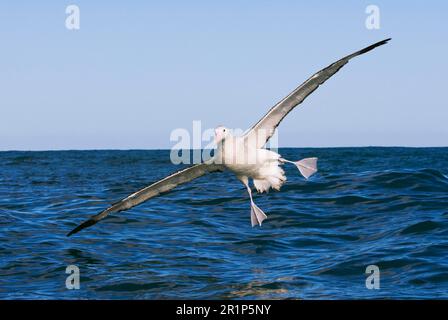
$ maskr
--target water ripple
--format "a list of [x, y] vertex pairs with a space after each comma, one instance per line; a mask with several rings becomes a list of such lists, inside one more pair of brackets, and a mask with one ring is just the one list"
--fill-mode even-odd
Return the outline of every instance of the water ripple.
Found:
[[[319, 156], [320, 171], [308, 181], [301, 178], [294, 167], [285, 167], [288, 179], [281, 191], [255, 196], [255, 201], [269, 216], [261, 228], [251, 228], [248, 197], [243, 187], [230, 173], [215, 174], [202, 178], [125, 212], [114, 215], [69, 239], [64, 235], [83, 219], [102, 210], [109, 204], [178, 169], [169, 163], [169, 151], [72, 151], [50, 152], [0, 152], [0, 269], [0, 299], [86, 299], [165, 299], [169, 298], [238, 299], [263, 298], [283, 299], [322, 298], [445, 298], [448, 291], [448, 193], [448, 148], [337, 148], [333, 149], [280, 149], [281, 154], [287, 158]], [[381, 269], [381, 290], [368, 290], [365, 286], [365, 268], [373, 263]], [[81, 290], [66, 290], [66, 266], [76, 264], [81, 271]]]

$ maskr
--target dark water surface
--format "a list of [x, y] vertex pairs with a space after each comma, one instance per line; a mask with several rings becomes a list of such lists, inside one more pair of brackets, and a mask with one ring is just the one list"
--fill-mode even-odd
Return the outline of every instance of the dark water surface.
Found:
[[[304, 181], [294, 167], [286, 166], [288, 180], [281, 191], [255, 196], [255, 201], [269, 216], [261, 228], [251, 228], [249, 202], [245, 188], [229, 173], [211, 174], [130, 210], [116, 214], [70, 238], [65, 237], [66, 233], [86, 218], [125, 196], [180, 168], [170, 164], [169, 151], [72, 151], [50, 152], [0, 152], [0, 299], [95, 298], [129, 299], [198, 298], [210, 299], [221, 298], [239, 299], [252, 298], [332, 298], [448, 298], [448, 148], [327, 148], [321, 149], [280, 149], [282, 156], [295, 160], [310, 156], [319, 156], [319, 172], [308, 181]], [[380, 268], [380, 290], [368, 290], [365, 285], [365, 268], [372, 263]], [[81, 289], [68, 291], [65, 286], [67, 265], [78, 265], [81, 275]]]

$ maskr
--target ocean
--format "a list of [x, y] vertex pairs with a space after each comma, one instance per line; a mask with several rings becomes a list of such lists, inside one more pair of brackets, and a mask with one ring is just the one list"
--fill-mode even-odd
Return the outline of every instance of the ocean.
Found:
[[[319, 172], [306, 182], [292, 165], [285, 168], [288, 180], [281, 191], [254, 196], [255, 203], [269, 215], [261, 227], [251, 228], [249, 198], [243, 185], [229, 172], [209, 174], [129, 210], [112, 215], [94, 226], [70, 237], [65, 235], [78, 224], [129, 194], [181, 168], [170, 163], [169, 150], [0, 152], [0, 299], [386, 299], [427, 299], [448, 298], [448, 148], [288, 148], [278, 150], [285, 158], [295, 160], [314, 156], [319, 157]], [[65, 272], [79, 269], [79, 289], [68, 289], [66, 283], [73, 274]], [[366, 275], [366, 268], [373, 265], [378, 272]]]

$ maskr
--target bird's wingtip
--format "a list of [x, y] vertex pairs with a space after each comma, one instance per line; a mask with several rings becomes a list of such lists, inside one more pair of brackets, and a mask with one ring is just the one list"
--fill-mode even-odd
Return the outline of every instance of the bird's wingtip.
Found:
[[381, 45], [384, 44], [388, 43], [391, 39], [392, 41], [392, 38], [390, 37], [386, 39], [385, 39], [379, 42], [381, 42]]
[[392, 38], [391, 37], [386, 39], [385, 39], [375, 43], [363, 49], [356, 53], [358, 54], [356, 55], [363, 54], [372, 50], [377, 47], [385, 44], [389, 42]]
[[393, 39], [390, 37], [388, 38], [387, 38], [376, 43], [373, 45], [379, 45], [377, 46], [385, 44], [391, 40]]
[[74, 234], [80, 231], [85, 228], [89, 227], [95, 224], [97, 221], [93, 219], [89, 219], [87, 220], [75, 228], [66, 235], [68, 237], [69, 237]]

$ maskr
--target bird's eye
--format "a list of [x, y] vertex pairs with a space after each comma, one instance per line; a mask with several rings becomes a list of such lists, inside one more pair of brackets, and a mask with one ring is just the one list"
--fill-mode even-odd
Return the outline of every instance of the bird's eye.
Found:
[[227, 130], [223, 129], [223, 133], [224, 132]]

